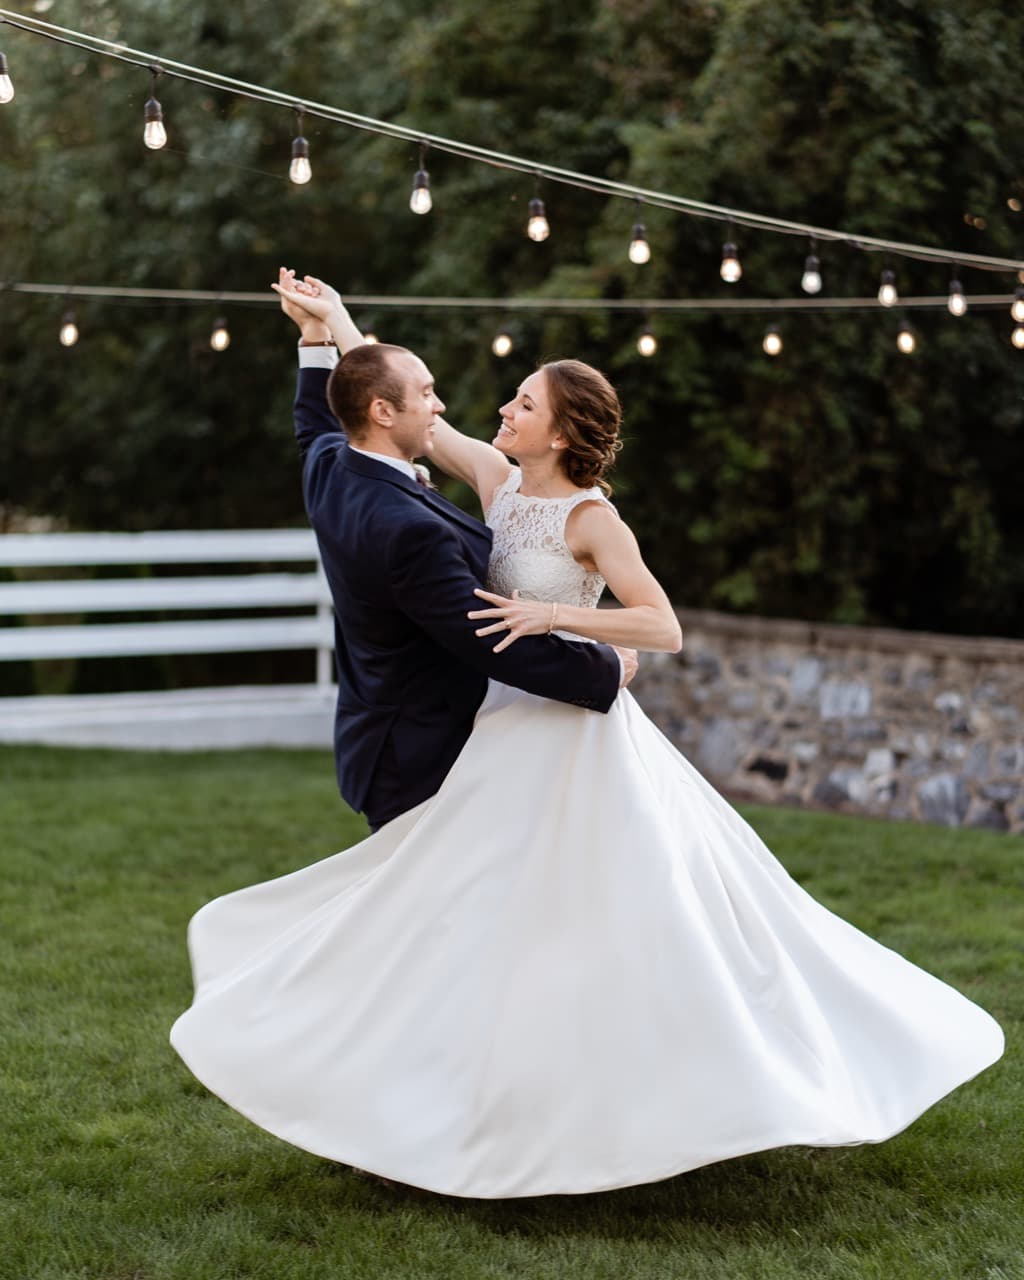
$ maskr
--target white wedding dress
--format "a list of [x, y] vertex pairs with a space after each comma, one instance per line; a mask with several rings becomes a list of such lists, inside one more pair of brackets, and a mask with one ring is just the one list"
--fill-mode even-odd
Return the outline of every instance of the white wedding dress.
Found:
[[[608, 716], [549, 701], [492, 682], [469, 741], [437, 794], [354, 847], [286, 876], [218, 898], [194, 916], [189, 933], [196, 997], [171, 1031], [172, 1044], [204, 1085], [262, 1128], [310, 1152], [436, 1192], [487, 1198], [598, 1191], [656, 1180], [727, 1158], [790, 1144], [825, 1146], [883, 1141], [1001, 1056], [1004, 1038], [996, 1021], [966, 998], [827, 911], [794, 882], [746, 823], [684, 759], [623, 691]], [[574, 562], [562, 538], [567, 512], [599, 491], [564, 500], [523, 498], [516, 469], [493, 502], [491, 586], [499, 591], [594, 606], [604, 583]]]

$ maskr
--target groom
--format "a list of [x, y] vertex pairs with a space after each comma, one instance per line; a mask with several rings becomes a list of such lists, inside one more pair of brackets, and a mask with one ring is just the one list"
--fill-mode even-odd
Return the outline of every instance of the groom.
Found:
[[[335, 731], [336, 767], [340, 794], [376, 828], [435, 794], [467, 740], [490, 677], [535, 694], [605, 713], [636, 670], [635, 653], [547, 636], [530, 636], [495, 654], [492, 639], [478, 637], [466, 614], [479, 605], [473, 589], [484, 584], [491, 544], [490, 530], [418, 480], [412, 460], [431, 451], [434, 418], [444, 410], [424, 362], [404, 348], [358, 342], [340, 359], [327, 326], [281, 294], [281, 307], [301, 329], [294, 428], [303, 457], [303, 493], [334, 602], [338, 698]], [[281, 271], [280, 283], [294, 286], [293, 273]]]

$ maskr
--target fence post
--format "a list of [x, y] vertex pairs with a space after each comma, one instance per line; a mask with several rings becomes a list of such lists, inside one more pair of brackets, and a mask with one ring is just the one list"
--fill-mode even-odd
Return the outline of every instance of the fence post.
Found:
[[[323, 691], [333, 685], [333, 638], [318, 647], [316, 661], [316, 686]], [[333, 609], [327, 581], [322, 565], [318, 558], [317, 565], [318, 584], [321, 590], [321, 597], [317, 606], [317, 620], [329, 627], [333, 617]]]

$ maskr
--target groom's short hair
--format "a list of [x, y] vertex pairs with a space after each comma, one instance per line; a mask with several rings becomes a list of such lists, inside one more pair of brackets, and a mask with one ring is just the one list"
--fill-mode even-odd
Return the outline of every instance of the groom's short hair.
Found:
[[395, 367], [393, 356], [408, 353], [407, 348], [383, 343], [365, 343], [353, 348], [343, 355], [332, 372], [328, 382], [327, 395], [329, 407], [351, 438], [360, 440], [370, 428], [369, 409], [374, 399], [381, 398], [387, 400], [399, 411], [405, 408], [405, 386], [400, 370]]

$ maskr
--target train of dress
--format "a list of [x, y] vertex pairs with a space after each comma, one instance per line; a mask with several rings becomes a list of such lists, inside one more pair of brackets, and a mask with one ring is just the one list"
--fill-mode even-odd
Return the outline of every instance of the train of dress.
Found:
[[1003, 1033], [986, 1011], [822, 907], [788, 875], [748, 825], [680, 755], [624, 691], [607, 717], [492, 684], [469, 741], [438, 794], [355, 846], [296, 872], [219, 898], [196, 914], [188, 930], [196, 997], [170, 1035], [175, 1049], [206, 1087], [267, 1131], [313, 1153], [436, 1192], [488, 1198], [597, 1191], [657, 1180], [722, 1159], [785, 1145], [827, 1146], [883, 1141], [1001, 1056]]

